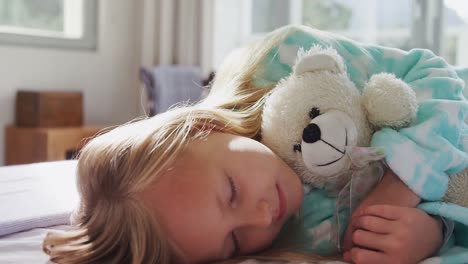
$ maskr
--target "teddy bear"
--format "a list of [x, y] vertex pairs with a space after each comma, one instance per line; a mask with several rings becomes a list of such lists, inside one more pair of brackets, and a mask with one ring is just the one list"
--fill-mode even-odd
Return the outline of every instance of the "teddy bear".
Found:
[[[267, 97], [262, 115], [261, 142], [268, 146], [292, 167], [301, 178], [304, 184], [324, 189], [332, 196], [337, 196], [353, 179], [356, 187], [368, 184], [365, 188], [354, 190], [364, 196], [379, 180], [383, 173], [383, 159], [385, 154], [382, 149], [369, 147], [371, 138], [374, 132], [383, 127], [399, 129], [409, 125], [416, 116], [418, 105], [415, 93], [405, 82], [388, 73], [381, 73], [373, 75], [360, 92], [347, 74], [343, 60], [334, 49], [315, 46], [306, 51], [299, 50], [292, 74], [280, 81]], [[468, 207], [468, 196], [465, 191], [468, 184], [468, 169], [450, 176], [449, 187], [444, 200]], [[376, 176], [369, 175], [381, 174]]]

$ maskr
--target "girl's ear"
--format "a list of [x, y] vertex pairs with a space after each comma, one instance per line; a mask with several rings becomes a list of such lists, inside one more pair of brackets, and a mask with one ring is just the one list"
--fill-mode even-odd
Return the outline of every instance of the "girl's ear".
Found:
[[307, 72], [322, 71], [329, 71], [337, 73], [342, 73], [345, 71], [344, 64], [342, 59], [335, 50], [331, 48], [323, 49], [321, 47], [313, 46], [310, 50], [299, 55], [294, 69], [294, 73], [299, 75]]

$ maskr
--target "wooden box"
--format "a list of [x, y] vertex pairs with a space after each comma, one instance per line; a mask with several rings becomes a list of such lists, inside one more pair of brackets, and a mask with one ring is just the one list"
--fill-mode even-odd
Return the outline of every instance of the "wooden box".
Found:
[[83, 97], [81, 92], [53, 92], [31, 91], [18, 91], [16, 98], [16, 126], [21, 127], [53, 127], [76, 126], [81, 126], [83, 123]]
[[52, 128], [28, 128], [11, 126], [5, 128], [5, 164], [9, 165], [58, 160], [72, 159], [77, 152], [84, 146], [88, 139], [92, 137], [104, 127], [74, 127]]

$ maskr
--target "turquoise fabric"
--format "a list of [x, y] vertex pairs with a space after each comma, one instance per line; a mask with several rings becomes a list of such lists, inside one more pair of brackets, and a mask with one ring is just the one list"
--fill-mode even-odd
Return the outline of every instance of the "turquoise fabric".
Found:
[[[334, 228], [336, 228], [335, 221], [335, 200], [327, 196], [324, 190], [314, 189], [304, 195], [302, 206], [302, 221], [297, 221], [286, 225], [278, 239], [280, 242], [291, 230], [290, 224], [299, 225], [300, 229], [296, 230], [297, 234], [293, 242], [289, 241], [288, 245], [293, 245], [293, 249], [318, 254], [323, 256], [334, 255], [340, 252], [333, 239]], [[468, 208], [462, 207], [454, 204], [439, 202], [425, 202], [420, 204], [418, 208], [432, 215], [438, 215], [456, 221], [455, 229], [449, 240], [440, 250], [436, 256], [431, 258], [429, 263], [447, 263], [451, 264], [458, 263], [468, 263]], [[340, 214], [340, 218], [343, 222], [339, 231], [339, 238], [342, 239], [349, 219], [349, 211], [343, 210]]]
[[[258, 85], [272, 85], [292, 73], [292, 62], [284, 55], [285, 51], [304, 49], [306, 50], [315, 45], [334, 48], [343, 57], [348, 75], [360, 90], [373, 74], [384, 72], [393, 73], [413, 88], [417, 96], [419, 107], [416, 119], [409, 127], [398, 130], [386, 128], [375, 133], [370, 145], [383, 147], [386, 152], [385, 162], [407, 185], [425, 201], [420, 208], [428, 212], [454, 220], [457, 224], [455, 230], [453, 248], [458, 249], [453, 251], [446, 250], [451, 257], [441, 258], [440, 263], [467, 263], [468, 244], [466, 244], [468, 223], [464, 219], [468, 219], [467, 208], [436, 202], [444, 196], [448, 183], [448, 174], [460, 171], [468, 166], [468, 125], [464, 122], [468, 112], [468, 103], [463, 94], [464, 82], [458, 74], [468, 79], [468, 69], [455, 69], [429, 50], [415, 49], [408, 52], [397, 49], [373, 45], [364, 45], [342, 37], [315, 30], [307, 27], [287, 27], [274, 32], [272, 34], [288, 33], [285, 38], [270, 50], [263, 64], [254, 75], [254, 83]], [[331, 252], [330, 245], [323, 234], [333, 219], [334, 202], [325, 196], [318, 190], [314, 190], [304, 198], [304, 231], [310, 241], [306, 248], [312, 252]], [[316, 235], [323, 237], [322, 242], [312, 239]], [[457, 233], [464, 234], [466, 238], [461, 238]]]

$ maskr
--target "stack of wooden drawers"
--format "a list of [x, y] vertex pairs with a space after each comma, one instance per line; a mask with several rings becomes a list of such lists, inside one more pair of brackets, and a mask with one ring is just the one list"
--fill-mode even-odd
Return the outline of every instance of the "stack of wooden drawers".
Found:
[[87, 140], [92, 137], [104, 127], [89, 127], [83, 126], [83, 97], [81, 92], [48, 92], [26, 91], [18, 91], [16, 98], [16, 108], [15, 125], [6, 127], [5, 130], [5, 146], [6, 150], [5, 161], [6, 165], [20, 164], [47, 161], [70, 159], [74, 158], [79, 149], [83, 147]]

